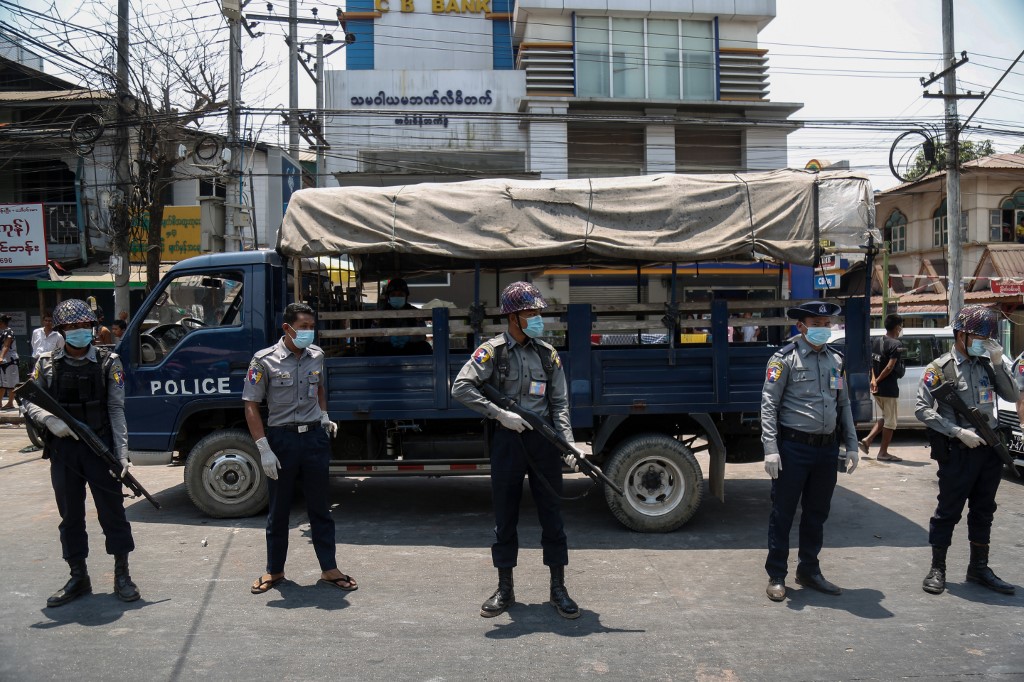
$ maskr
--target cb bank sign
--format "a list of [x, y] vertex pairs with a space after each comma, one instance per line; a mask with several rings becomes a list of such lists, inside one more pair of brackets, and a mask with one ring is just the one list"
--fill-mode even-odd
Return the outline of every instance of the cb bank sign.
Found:
[[[430, 2], [431, 12], [437, 14], [458, 13], [462, 14], [469, 13], [491, 13], [491, 0], [420, 0]], [[394, 7], [405, 13], [415, 12], [415, 0], [374, 0], [376, 10], [380, 12], [388, 12]]]

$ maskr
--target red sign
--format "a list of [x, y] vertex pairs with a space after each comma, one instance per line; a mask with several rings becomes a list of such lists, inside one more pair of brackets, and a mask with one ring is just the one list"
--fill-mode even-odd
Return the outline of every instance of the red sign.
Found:
[[1024, 280], [1018, 279], [999, 278], [999, 279], [994, 278], [990, 281], [992, 293], [996, 294], [1019, 295], [1024, 294]]

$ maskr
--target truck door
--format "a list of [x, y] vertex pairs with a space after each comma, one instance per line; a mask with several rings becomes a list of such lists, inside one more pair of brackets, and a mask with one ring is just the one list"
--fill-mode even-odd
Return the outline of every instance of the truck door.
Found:
[[242, 381], [252, 353], [252, 328], [245, 302], [253, 287], [245, 281], [252, 273], [245, 268], [225, 268], [217, 271], [171, 273], [130, 323], [127, 333], [130, 342], [121, 346], [126, 355], [126, 415], [130, 428], [130, 449], [172, 451], [178, 426], [190, 415], [203, 410], [228, 407], [240, 408]]

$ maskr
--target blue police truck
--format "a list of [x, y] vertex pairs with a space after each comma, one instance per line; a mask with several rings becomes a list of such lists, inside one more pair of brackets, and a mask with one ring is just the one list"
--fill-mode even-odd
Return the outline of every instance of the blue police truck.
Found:
[[[342, 426], [334, 445], [331, 475], [355, 477], [481, 475], [489, 470], [482, 420], [450, 398], [451, 382], [477, 345], [504, 329], [496, 294], [509, 281], [531, 279], [542, 287], [557, 287], [556, 278], [591, 277], [624, 269], [662, 280], [662, 302], [575, 303], [547, 290], [546, 339], [558, 347], [570, 387], [571, 419], [577, 443], [589, 443], [592, 460], [626, 491], [624, 497], [604, 490], [609, 510], [628, 528], [646, 532], [673, 531], [693, 516], [702, 500], [706, 471], [710, 493], [724, 500], [726, 459], [759, 458], [758, 415], [767, 360], [790, 332], [783, 308], [793, 303], [780, 273], [774, 296], [754, 300], [685, 300], [680, 271], [692, 265], [741, 262], [817, 265], [825, 253], [838, 253], [870, 270], [874, 232], [871, 184], [857, 174], [780, 171], [758, 174], [690, 176], [671, 175], [560, 181], [488, 180], [400, 187], [311, 189], [293, 195], [275, 249], [203, 255], [177, 263], [135, 313], [117, 350], [124, 356], [130, 455], [137, 465], [184, 461], [185, 486], [196, 507], [214, 517], [254, 515], [265, 508], [268, 494], [257, 451], [244, 423], [241, 392], [252, 354], [280, 339], [283, 308], [293, 300], [305, 300], [318, 310], [318, 342], [325, 349], [329, 413]], [[869, 293], [863, 290], [828, 297], [844, 305], [846, 367], [856, 412], [870, 414], [867, 392]], [[432, 307], [380, 311], [371, 303], [380, 282], [396, 276], [465, 284], [448, 288], [452, 301], [434, 301]], [[372, 350], [396, 339], [426, 336], [426, 352], [406, 353], [401, 343], [385, 354]], [[745, 312], [754, 313], [763, 337], [744, 342], [738, 329], [751, 323]]]

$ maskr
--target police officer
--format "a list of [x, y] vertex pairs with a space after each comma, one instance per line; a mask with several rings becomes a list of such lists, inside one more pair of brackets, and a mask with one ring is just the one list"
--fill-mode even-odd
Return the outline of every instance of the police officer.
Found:
[[[520, 281], [508, 285], [500, 295], [501, 313], [507, 316], [507, 331], [479, 346], [459, 373], [452, 388], [452, 397], [476, 412], [499, 422], [490, 440], [491, 478], [495, 519], [495, 541], [491, 548], [493, 565], [498, 569], [498, 589], [481, 607], [481, 617], [495, 617], [514, 604], [513, 567], [517, 566], [518, 546], [517, 528], [524, 475], [528, 475], [542, 530], [543, 563], [551, 568], [550, 602], [562, 617], [574, 619], [581, 615], [578, 606], [570, 597], [564, 585], [564, 567], [568, 564], [567, 542], [560, 510], [562, 483], [562, 460], [557, 449], [517, 414], [502, 409], [482, 396], [477, 387], [488, 382], [523, 407], [548, 419], [569, 442], [573, 441], [565, 376], [557, 351], [539, 338], [544, 328], [541, 312], [547, 305], [537, 288], [530, 283]], [[567, 460], [571, 467], [579, 466], [570, 455]]]
[[1006, 400], [1016, 402], [1019, 395], [1010, 366], [1004, 359], [1001, 345], [993, 339], [998, 329], [998, 314], [994, 310], [978, 305], [966, 305], [955, 315], [953, 326], [955, 341], [952, 349], [928, 365], [919, 384], [915, 414], [932, 432], [932, 457], [938, 460], [938, 504], [930, 521], [929, 540], [932, 550], [932, 566], [922, 584], [923, 590], [936, 595], [945, 590], [946, 558], [954, 528], [961, 518], [965, 503], [969, 501], [968, 534], [971, 555], [965, 579], [1004, 594], [1014, 594], [1015, 588], [995, 575], [988, 563], [992, 519], [997, 507], [995, 500], [1004, 465], [996, 452], [974, 429], [960, 425], [969, 423], [951, 407], [932, 398], [932, 390], [944, 382], [951, 382], [968, 408], [976, 407], [988, 420], [993, 429], [997, 426], [996, 394]]
[[[252, 594], [262, 594], [283, 581], [288, 545], [289, 515], [296, 483], [301, 483], [311, 527], [312, 543], [322, 571], [320, 583], [348, 591], [358, 589], [355, 580], [337, 569], [335, 527], [328, 505], [329, 466], [331, 450], [328, 438], [336, 436], [338, 425], [330, 420], [327, 412], [323, 350], [313, 343], [316, 323], [313, 309], [304, 303], [292, 303], [285, 308], [282, 327], [283, 335], [279, 342], [256, 353], [250, 363], [242, 393], [246, 422], [261, 456], [261, 464], [269, 480], [269, 506], [266, 530], [268, 560], [265, 573], [250, 586]], [[265, 429], [258, 405], [265, 399], [269, 418]]]
[[857, 441], [841, 354], [826, 345], [831, 337], [830, 323], [841, 310], [836, 304], [814, 301], [787, 310], [787, 316], [795, 321], [801, 335], [774, 354], [767, 365], [761, 408], [762, 439], [765, 452], [765, 470], [772, 478], [772, 509], [769, 522], [768, 554], [765, 566], [769, 579], [766, 593], [772, 601], [784, 601], [791, 525], [799, 503], [802, 510], [799, 538], [799, 560], [796, 572], [796, 583], [827, 594], [840, 595], [842, 590], [822, 576], [818, 559], [823, 542], [823, 526], [827, 519], [841, 461], [839, 455], [839, 446], [845, 447], [847, 472], [852, 474], [859, 461]]
[[[113, 478], [102, 460], [80, 441], [65, 422], [35, 405], [26, 404], [26, 414], [47, 433], [43, 458], [50, 458], [50, 475], [61, 520], [59, 527], [63, 558], [69, 563], [71, 576], [67, 583], [47, 600], [47, 607], [61, 606], [93, 590], [87, 570], [88, 543], [86, 530], [85, 487], [89, 483], [108, 554], [114, 555], [114, 590], [119, 599], [130, 602], [141, 596], [129, 573], [128, 554], [135, 548], [130, 525], [126, 517], [120, 483]], [[93, 346], [93, 330], [97, 320], [91, 308], [82, 300], [70, 299], [60, 303], [53, 311], [53, 324], [66, 340], [63, 348], [40, 354], [32, 376], [76, 419], [88, 425], [117, 455], [124, 477], [129, 467], [126, 422], [124, 412], [124, 374], [121, 362], [115, 353]]]

